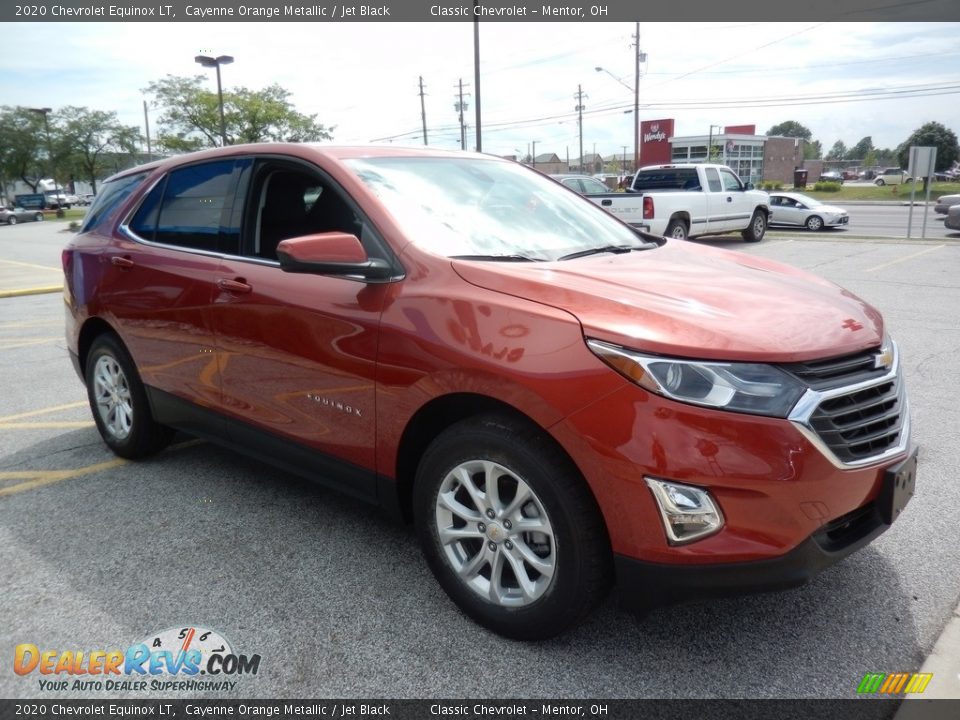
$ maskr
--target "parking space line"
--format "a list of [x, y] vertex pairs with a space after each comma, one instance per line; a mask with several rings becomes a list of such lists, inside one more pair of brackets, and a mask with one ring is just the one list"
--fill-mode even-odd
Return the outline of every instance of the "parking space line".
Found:
[[94, 421], [41, 421], [39, 422], [14, 422], [8, 423], [0, 422], [0, 429], [8, 430], [17, 429], [54, 429], [83, 428], [95, 425]]
[[33, 339], [28, 341], [21, 341], [8, 344], [9, 340], [0, 339], [0, 350], [6, 350], [32, 346], [45, 343], [53, 342], [60, 339], [59, 337], [50, 337], [46, 338]]
[[112, 460], [72, 470], [22, 471], [0, 472], [0, 481], [9, 480], [26, 480], [18, 484], [0, 489], [0, 497], [11, 495], [32, 489], [60, 482], [127, 464], [128, 460], [121, 458], [117, 458]]
[[[122, 458], [114, 459], [75, 469], [59, 470], [34, 470], [6, 471], [0, 472], [0, 482], [9, 481], [24, 481], [10, 486], [0, 488], [0, 497], [6, 496], [80, 477], [129, 464], [132, 461]], [[193, 447], [203, 443], [202, 439], [191, 439], [169, 446], [168, 451], [177, 451]]]
[[46, 320], [44, 321], [21, 321], [0, 323], [0, 331], [4, 330], [35, 327], [52, 326], [57, 326], [62, 327], [64, 324], [63, 320]]
[[80, 407], [88, 405], [87, 401], [76, 402], [58, 405], [31, 411], [0, 417], [0, 423], [6, 423], [23, 419], [24, 418], [32, 417]]
[[928, 248], [906, 256], [866, 269], [865, 272], [871, 272], [891, 266], [917, 257], [943, 248], [946, 246], [942, 244]]
[[46, 266], [32, 263], [4, 259], [0, 259], [0, 263], [32, 268], [57, 272], [63, 272], [63, 269], [59, 267]]
[[44, 294], [50, 294], [64, 291], [63, 285], [57, 285], [55, 286], [43, 286], [28, 288], [23, 288], [11, 290], [4, 290], [0, 291], [0, 298], [5, 298]]

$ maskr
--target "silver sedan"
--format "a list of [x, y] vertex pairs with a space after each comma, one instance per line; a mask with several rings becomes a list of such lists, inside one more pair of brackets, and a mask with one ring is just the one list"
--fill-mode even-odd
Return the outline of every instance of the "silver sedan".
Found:
[[770, 225], [781, 225], [803, 227], [812, 231], [816, 231], [831, 227], [846, 226], [850, 220], [847, 211], [839, 207], [828, 205], [816, 199], [800, 193], [786, 192], [770, 192]]
[[31, 209], [29, 210], [21, 208], [10, 208], [0, 207], [0, 224], [14, 225], [18, 222], [41, 221], [45, 218], [43, 214], [40, 210]]

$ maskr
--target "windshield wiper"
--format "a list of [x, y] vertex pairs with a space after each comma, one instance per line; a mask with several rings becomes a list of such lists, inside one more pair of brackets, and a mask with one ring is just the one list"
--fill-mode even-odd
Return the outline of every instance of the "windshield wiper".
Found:
[[517, 262], [543, 262], [543, 258], [537, 258], [519, 254], [476, 254], [472, 255], [463, 255], [449, 256], [453, 259], [488, 261]]
[[646, 244], [638, 246], [634, 245], [611, 245], [592, 248], [571, 253], [558, 258], [559, 261], [569, 260], [603, 253], [622, 254], [637, 250], [649, 249], [655, 245]]

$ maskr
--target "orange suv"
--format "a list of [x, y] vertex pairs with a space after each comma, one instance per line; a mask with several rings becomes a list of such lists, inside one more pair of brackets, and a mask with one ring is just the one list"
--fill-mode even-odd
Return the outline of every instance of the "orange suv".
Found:
[[476, 154], [385, 148], [271, 144], [227, 147], [146, 165], [109, 178], [63, 255], [68, 345], [104, 442], [119, 456], [136, 459], [157, 452], [178, 429], [343, 490], [415, 525], [429, 566], [449, 596], [474, 620], [511, 638], [536, 639], [553, 636], [581, 620], [615, 583], [627, 604], [640, 608], [692, 598], [794, 586], [875, 538], [893, 522], [913, 493], [916, 460], [898, 351], [876, 310], [847, 291], [805, 272], [763, 259], [643, 234], [548, 177], [508, 161]]

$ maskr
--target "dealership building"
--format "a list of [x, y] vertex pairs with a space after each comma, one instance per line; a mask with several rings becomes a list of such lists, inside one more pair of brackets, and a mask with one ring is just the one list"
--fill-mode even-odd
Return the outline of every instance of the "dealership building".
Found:
[[800, 139], [756, 134], [756, 125], [713, 126], [709, 134], [690, 136], [674, 136], [674, 119], [661, 119], [641, 122], [640, 165], [679, 163], [698, 163], [713, 162], [731, 167], [745, 182], [778, 181], [792, 184], [794, 169], [807, 168], [809, 177], [818, 178], [823, 164], [821, 160], [803, 160], [805, 141]]

